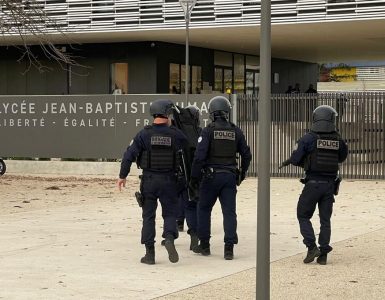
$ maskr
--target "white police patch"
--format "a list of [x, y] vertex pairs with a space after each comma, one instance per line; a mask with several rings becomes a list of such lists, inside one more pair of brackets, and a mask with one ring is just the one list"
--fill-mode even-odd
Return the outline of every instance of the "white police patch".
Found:
[[317, 142], [317, 148], [320, 149], [335, 150], [339, 150], [339, 141], [333, 140], [326, 140], [318, 139]]
[[214, 133], [214, 139], [217, 140], [230, 140], [235, 141], [235, 131], [222, 130], [220, 131], [215, 130]]
[[132, 139], [129, 145], [130, 146], [133, 144], [134, 140]]
[[171, 146], [172, 144], [172, 138], [167, 136], [152, 136], [151, 139], [151, 145], [164, 146]]
[[202, 141], [202, 137], [201, 135], [198, 139], [198, 143], [200, 143]]

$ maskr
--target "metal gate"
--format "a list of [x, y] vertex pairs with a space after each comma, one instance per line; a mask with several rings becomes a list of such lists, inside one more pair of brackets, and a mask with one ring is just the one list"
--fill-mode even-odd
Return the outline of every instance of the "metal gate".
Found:
[[[309, 94], [273, 94], [271, 98], [271, 164], [270, 168], [272, 176], [283, 177], [300, 177], [304, 171], [298, 167], [291, 166], [278, 170], [279, 165], [288, 158], [295, 147], [296, 141], [310, 129], [313, 111], [317, 106], [325, 104], [333, 107], [338, 111], [337, 125], [342, 137], [347, 141], [349, 148], [349, 154], [347, 160], [341, 165], [341, 173], [344, 178], [352, 178], [369, 179], [376, 178], [385, 179], [385, 92], [363, 92], [361, 93], [331, 93]], [[250, 176], [257, 176], [258, 143], [264, 141], [258, 141], [258, 100], [253, 95], [237, 95], [237, 122], [244, 133], [253, 153], [253, 160], [249, 170]]]

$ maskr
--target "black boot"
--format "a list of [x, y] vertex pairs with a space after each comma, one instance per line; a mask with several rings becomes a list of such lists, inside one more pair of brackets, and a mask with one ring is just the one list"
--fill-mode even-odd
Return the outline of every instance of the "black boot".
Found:
[[165, 242], [165, 247], [168, 253], [170, 262], [175, 263], [179, 261], [179, 257], [176, 249], [174, 243], [174, 238], [172, 237], [166, 237]]
[[316, 260], [318, 264], [322, 265], [326, 265], [327, 263], [327, 254], [323, 254], [323, 253], [316, 259], [318, 260]]
[[191, 232], [189, 233], [190, 235], [190, 250], [193, 250], [194, 248], [198, 247], [199, 239], [196, 233], [195, 232]]
[[207, 256], [211, 254], [210, 249], [210, 245], [208, 241], [200, 241], [200, 243], [197, 247], [193, 248], [193, 252], [195, 253], [199, 253], [203, 255], [203, 256]]
[[232, 244], [225, 244], [224, 249], [224, 256], [225, 260], [233, 260], [234, 256], [233, 251], [234, 245]]
[[302, 261], [307, 264], [308, 263], [313, 262], [315, 258], [320, 256], [322, 254], [317, 246], [312, 246], [314, 247], [309, 247], [308, 250], [306, 258]]
[[146, 247], [146, 252], [145, 256], [141, 258], [141, 263], [152, 265], [155, 264], [155, 250], [154, 245], [148, 246], [147, 244]]

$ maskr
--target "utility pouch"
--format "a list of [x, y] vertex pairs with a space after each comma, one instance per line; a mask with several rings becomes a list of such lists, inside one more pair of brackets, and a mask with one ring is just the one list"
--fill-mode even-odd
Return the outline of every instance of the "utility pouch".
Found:
[[338, 195], [339, 191], [340, 184], [342, 180], [343, 179], [339, 176], [337, 176], [334, 182], [334, 195]]
[[203, 178], [206, 179], [210, 179], [214, 178], [214, 176], [215, 172], [213, 168], [206, 168], [205, 170], [204, 168], [203, 174]]

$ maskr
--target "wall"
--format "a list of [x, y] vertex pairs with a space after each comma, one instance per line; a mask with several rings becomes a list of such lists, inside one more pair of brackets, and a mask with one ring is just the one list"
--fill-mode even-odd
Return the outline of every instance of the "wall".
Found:
[[[278, 59], [273, 58], [272, 61], [272, 93], [285, 93], [285, 92], [290, 84], [294, 88], [295, 84], [299, 82], [301, 92], [305, 92], [308, 88], [309, 84], [313, 84], [314, 88], [316, 88], [318, 80], [318, 64], [298, 61], [294, 61]], [[279, 73], [279, 84], [274, 84], [274, 73]]]
[[[110, 64], [116, 62], [127, 62], [129, 65], [129, 93], [156, 93], [156, 51], [150, 47], [150, 43], [112, 43], [110, 44], [91, 44], [77, 45], [73, 47], [67, 46], [67, 51], [71, 51], [72, 55], [76, 58], [77, 65], [71, 67], [71, 73], [61, 67], [56, 62], [45, 59], [41, 60], [42, 64], [47, 68], [44, 72], [40, 72], [37, 68], [31, 67], [27, 72], [28, 61], [24, 60], [18, 63], [21, 54], [16, 48], [0, 48], [0, 94], [5, 95], [52, 95], [75, 94], [110, 94]], [[41, 50], [34, 48], [37, 54]]]

